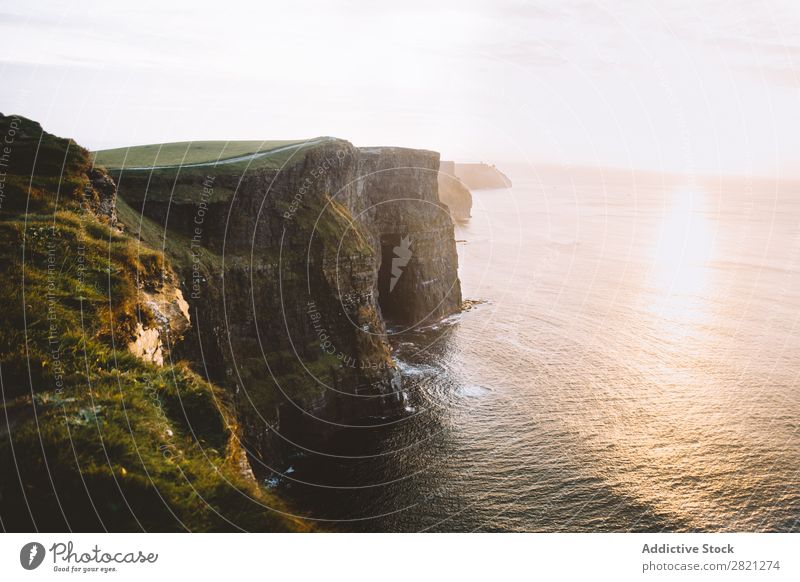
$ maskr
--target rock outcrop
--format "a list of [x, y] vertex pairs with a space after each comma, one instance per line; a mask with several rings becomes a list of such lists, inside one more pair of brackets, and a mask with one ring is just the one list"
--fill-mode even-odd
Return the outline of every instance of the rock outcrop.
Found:
[[214, 381], [228, 386], [235, 399], [237, 414], [249, 450], [259, 463], [272, 463], [288, 447], [325, 449], [327, 436], [338, 426], [366, 422], [369, 417], [401, 414], [405, 397], [386, 337], [386, 320], [407, 327], [425, 325], [460, 310], [461, 296], [452, 220], [437, 195], [438, 153], [400, 148], [356, 148], [344, 140], [325, 139], [303, 148], [276, 167], [268, 158], [185, 169], [116, 172], [120, 195], [131, 208], [117, 208], [121, 218], [144, 237], [164, 237], [162, 245], [178, 271], [194, 325], [181, 351]]
[[460, 178], [467, 187], [473, 190], [478, 189], [487, 189], [510, 188], [512, 185], [511, 181], [506, 175], [493, 165], [482, 163], [455, 163], [455, 175]]
[[457, 222], [463, 222], [467, 220], [471, 217], [472, 202], [472, 195], [468, 187], [456, 176], [455, 169], [455, 163], [451, 161], [441, 161], [438, 177], [438, 182], [439, 198], [449, 209], [453, 220]]
[[187, 303], [171, 269], [166, 269], [157, 277], [151, 277], [149, 281], [140, 281], [139, 298], [139, 311], [147, 310], [147, 322], [137, 321], [133, 339], [128, 344], [128, 348], [134, 355], [159, 366], [163, 366], [165, 361], [169, 361], [171, 347], [182, 344], [185, 333], [191, 328], [191, 319]]

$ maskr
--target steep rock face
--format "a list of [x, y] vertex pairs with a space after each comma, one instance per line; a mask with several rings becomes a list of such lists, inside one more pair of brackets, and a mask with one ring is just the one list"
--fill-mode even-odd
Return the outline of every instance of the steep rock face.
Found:
[[455, 163], [452, 161], [441, 161], [438, 176], [438, 184], [439, 198], [449, 209], [452, 217], [454, 221], [461, 222], [468, 220], [471, 216], [472, 202], [472, 195], [469, 189], [456, 175], [455, 170]]
[[227, 385], [234, 394], [238, 416], [251, 454], [266, 463], [278, 458], [286, 446], [324, 448], [327, 435], [339, 425], [364, 422], [368, 417], [397, 415], [403, 408], [399, 375], [391, 359], [384, 317], [408, 325], [423, 324], [459, 310], [461, 299], [452, 221], [437, 195], [438, 153], [396, 148], [357, 149], [346, 141], [327, 139], [299, 153], [278, 168], [266, 163], [224, 164], [197, 169], [117, 172], [121, 195], [131, 207], [119, 215], [153, 244], [160, 243], [179, 270], [195, 329], [189, 333], [181, 351], [213, 380]]
[[482, 162], [480, 163], [455, 163], [455, 174], [459, 178], [471, 189], [485, 189], [508, 188], [512, 186], [511, 180], [502, 172], [494, 166]]
[[439, 200], [437, 184], [439, 156], [434, 152], [401, 148], [361, 148], [359, 159], [357, 188], [346, 201], [348, 208], [369, 234], [373, 248], [379, 253], [378, 299], [385, 318], [407, 326], [419, 326], [431, 323], [458, 310], [461, 302], [460, 284], [457, 274], [457, 255], [449, 211]]

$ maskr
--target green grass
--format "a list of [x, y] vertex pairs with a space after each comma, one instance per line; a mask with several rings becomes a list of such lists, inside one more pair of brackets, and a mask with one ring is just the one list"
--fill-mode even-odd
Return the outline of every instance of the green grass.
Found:
[[209, 277], [211, 272], [217, 272], [222, 266], [222, 257], [203, 246], [199, 245], [192, 247], [190, 238], [170, 230], [165, 233], [165, 228], [132, 208], [121, 197], [117, 197], [116, 204], [117, 215], [131, 238], [141, 242], [144, 248], [150, 248], [163, 250], [171, 263], [180, 270], [190, 269], [195, 265], [199, 264], [203, 269], [203, 274]]
[[273, 140], [269, 141], [209, 141], [179, 142], [136, 146], [102, 150], [93, 153], [93, 162], [97, 165], [112, 169], [145, 167], [152, 168], [189, 164], [210, 163], [255, 153], [263, 152], [286, 146], [303, 144], [305, 140]]
[[[4, 252], [0, 292], [8, 301], [0, 316], [0, 365], [5, 413], [12, 420], [10, 439], [0, 427], [0, 465], [4, 477], [0, 482], [0, 516], [7, 529], [28, 531], [35, 527], [52, 531], [109, 529], [114, 531], [225, 530], [289, 530], [306, 528], [300, 521], [282, 515], [283, 503], [241, 476], [235, 464], [242, 454], [235, 439], [236, 422], [223, 393], [179, 362], [159, 368], [136, 359], [126, 348], [136, 321], [149, 319], [137, 301], [137, 288], [143, 281], [155, 279], [163, 265], [162, 255], [110, 230], [90, 214], [83, 215], [67, 210], [48, 216], [29, 216], [27, 222], [4, 214], [0, 222], [0, 242], [4, 249], [20, 249], [25, 240], [25, 263], [20, 250]], [[33, 501], [33, 521], [28, 515], [22, 492]], [[48, 270], [50, 256], [55, 257], [56, 270]]]

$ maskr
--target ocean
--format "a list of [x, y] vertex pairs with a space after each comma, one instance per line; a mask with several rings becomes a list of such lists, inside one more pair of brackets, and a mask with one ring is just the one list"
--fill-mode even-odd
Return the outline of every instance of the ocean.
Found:
[[456, 227], [463, 295], [478, 305], [433, 327], [390, 335], [409, 397], [406, 418], [341, 432], [327, 454], [297, 455], [272, 484], [324, 528], [353, 531], [534, 531], [538, 532], [701, 531], [790, 531], [799, 527], [800, 491], [800, 182], [741, 178], [688, 177], [607, 170], [543, 166], [512, 170], [513, 189], [475, 191], [472, 219]]

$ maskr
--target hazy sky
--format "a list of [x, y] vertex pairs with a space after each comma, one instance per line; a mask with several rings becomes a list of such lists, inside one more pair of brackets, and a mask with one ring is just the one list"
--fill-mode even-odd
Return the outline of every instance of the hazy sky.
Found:
[[193, 139], [273, 139], [336, 135], [360, 145], [401, 145], [437, 149], [448, 159], [595, 164], [701, 172], [800, 173], [800, 8], [796, 1], [577, 1], [535, 2], [507, 0], [481, 2], [422, 0], [239, 3], [231, 0], [208, 2], [9, 1], [0, 0], [0, 112], [19, 113], [39, 120], [53, 133], [74, 137], [89, 148]]

